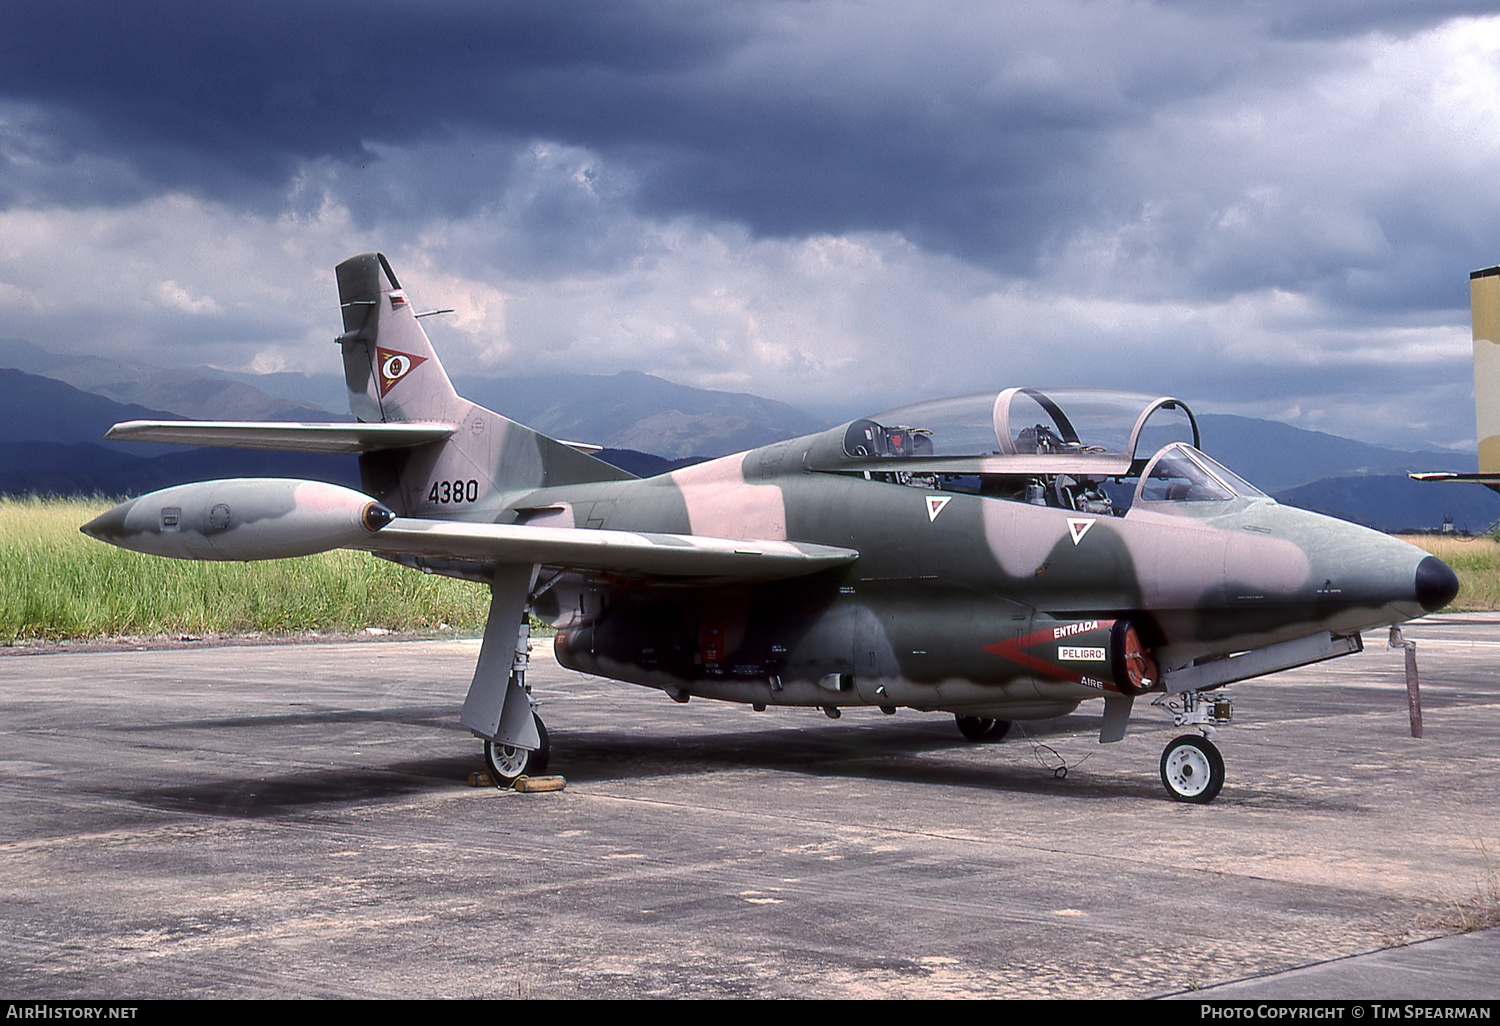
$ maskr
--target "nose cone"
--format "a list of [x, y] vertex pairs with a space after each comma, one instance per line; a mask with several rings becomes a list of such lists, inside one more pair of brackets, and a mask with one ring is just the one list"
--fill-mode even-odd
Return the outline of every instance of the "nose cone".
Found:
[[362, 522], [365, 528], [372, 532], [378, 531], [386, 526], [396, 519], [396, 514], [386, 506], [378, 502], [371, 501], [365, 506], [362, 516]]
[[81, 532], [97, 540], [119, 545], [126, 536], [126, 519], [136, 501], [133, 499], [112, 508], [88, 523], [80, 527]]
[[1415, 575], [1415, 588], [1416, 596], [1423, 609], [1429, 612], [1437, 611], [1453, 600], [1459, 590], [1459, 581], [1453, 570], [1435, 556], [1427, 556], [1418, 565]]

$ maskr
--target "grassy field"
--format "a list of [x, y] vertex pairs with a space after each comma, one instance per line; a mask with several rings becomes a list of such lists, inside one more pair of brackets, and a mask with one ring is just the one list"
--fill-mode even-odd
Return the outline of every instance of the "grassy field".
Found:
[[1404, 540], [1437, 556], [1450, 566], [1459, 577], [1461, 584], [1460, 592], [1448, 611], [1487, 611], [1500, 610], [1500, 543], [1492, 536], [1461, 538], [1453, 536], [1419, 535], [1415, 536], [1402, 536]]
[[157, 558], [115, 548], [80, 535], [78, 527], [109, 507], [110, 501], [13, 499], [0, 498], [0, 644], [23, 640], [166, 634], [344, 632], [366, 629], [481, 631], [488, 606], [488, 591], [482, 586], [414, 572], [363, 553], [339, 551], [295, 559], [249, 563], [212, 563]]
[[[77, 528], [111, 505], [107, 500], [0, 499], [0, 644], [20, 640], [228, 633], [352, 632], [371, 627], [405, 631], [450, 629], [471, 634], [482, 631], [489, 595], [482, 586], [414, 572], [363, 553], [340, 551], [296, 559], [248, 563], [215, 563], [162, 559], [126, 551], [88, 539]], [[1444, 559], [1458, 574], [1463, 586], [1452, 610], [1500, 610], [1500, 544], [1488, 537], [1470, 540], [1433, 536], [1415, 536], [1405, 539]]]

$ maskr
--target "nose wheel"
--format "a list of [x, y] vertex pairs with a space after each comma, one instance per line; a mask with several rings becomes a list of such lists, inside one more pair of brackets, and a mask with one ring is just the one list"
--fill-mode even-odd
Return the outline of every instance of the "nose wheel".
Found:
[[488, 740], [484, 741], [484, 757], [494, 782], [499, 787], [509, 787], [521, 776], [536, 776], [544, 773], [549, 760], [550, 748], [547, 732], [541, 718], [533, 713], [535, 725], [540, 739], [540, 746], [533, 751]]
[[1210, 802], [1218, 795], [1225, 781], [1225, 769], [1223, 759], [1217, 747], [1207, 739], [1196, 735], [1183, 735], [1171, 742], [1162, 753], [1160, 768], [1163, 785], [1176, 801], [1204, 804]]

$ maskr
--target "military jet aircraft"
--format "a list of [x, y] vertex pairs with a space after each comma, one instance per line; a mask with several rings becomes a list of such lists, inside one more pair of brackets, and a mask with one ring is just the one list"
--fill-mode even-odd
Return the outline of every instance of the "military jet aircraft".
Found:
[[1231, 704], [1211, 691], [1232, 682], [1361, 650], [1361, 634], [1442, 608], [1459, 588], [1450, 568], [1412, 546], [1360, 527], [1278, 504], [1201, 452], [1196, 418], [1181, 400], [1126, 392], [1024, 387], [915, 405], [643, 480], [461, 398], [453, 388], [403, 288], [383, 255], [366, 253], [338, 265], [344, 367], [354, 425], [132, 421], [114, 426], [107, 438], [359, 455], [363, 494], [323, 483], [265, 479], [210, 481], [170, 488], [118, 505], [81, 529], [97, 539], [156, 555], [223, 560], [279, 558], [345, 546], [491, 588], [489, 620], [460, 721], [482, 739], [489, 769], [502, 783], [543, 768], [550, 745], [525, 679], [529, 610], [556, 627], [555, 654], [563, 667], [660, 689], [681, 702], [697, 696], [753, 705], [818, 707], [832, 718], [851, 705], [949, 712], [969, 740], [998, 739], [1014, 721], [1059, 718], [1089, 699], [1103, 699], [1101, 742], [1123, 738], [1135, 698], [1151, 694], [1187, 732], [1167, 745], [1159, 764], [1165, 789], [1178, 801], [1211, 802], [1225, 782], [1224, 760], [1210, 738]]

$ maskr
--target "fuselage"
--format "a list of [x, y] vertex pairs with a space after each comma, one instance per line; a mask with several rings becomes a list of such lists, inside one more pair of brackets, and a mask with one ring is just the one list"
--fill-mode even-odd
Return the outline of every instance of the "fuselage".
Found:
[[1448, 601], [1446, 568], [1423, 587], [1424, 551], [1377, 532], [1274, 502], [1258, 493], [1207, 499], [1146, 499], [1143, 489], [1126, 511], [1088, 512], [983, 493], [1004, 490], [966, 479], [959, 490], [937, 476], [836, 469], [846, 426], [646, 479], [566, 485], [505, 495], [500, 508], [472, 514], [508, 523], [807, 542], [856, 549], [860, 558], [849, 567], [788, 581], [721, 586], [571, 574], [557, 577], [533, 604], [536, 614], [558, 626], [557, 656], [567, 666], [674, 692], [755, 703], [835, 706], [849, 704], [988, 711], [1011, 719], [1055, 716], [1113, 687], [1087, 670], [1058, 676], [1014, 651], [1017, 641], [1131, 618], [1163, 665], [1178, 666], [1323, 632], [1351, 634], [1404, 621]]

